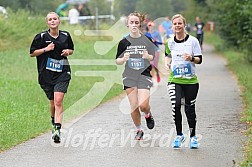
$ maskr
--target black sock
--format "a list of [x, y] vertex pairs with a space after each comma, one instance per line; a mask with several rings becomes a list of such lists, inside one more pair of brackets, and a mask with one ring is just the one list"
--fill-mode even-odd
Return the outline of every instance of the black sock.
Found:
[[190, 137], [192, 137], [196, 135], [195, 130], [195, 128], [190, 128]]
[[51, 117], [51, 121], [52, 125], [55, 125], [54, 121], [54, 117]]
[[59, 123], [55, 123], [55, 128], [57, 129], [61, 129], [61, 124]]

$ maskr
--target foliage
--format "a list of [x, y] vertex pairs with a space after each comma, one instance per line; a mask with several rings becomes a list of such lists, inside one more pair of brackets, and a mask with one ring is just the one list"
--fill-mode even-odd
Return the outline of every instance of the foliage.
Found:
[[[252, 55], [250, 54], [252, 50], [252, 28], [251, 30], [252, 24], [252, 0], [241, 0], [243, 1], [237, 0], [221, 1], [215, 0], [205, 0], [205, 5], [199, 4], [198, 8], [206, 12], [201, 12], [204, 17], [213, 21], [216, 23], [217, 30], [219, 35], [223, 38], [230, 47], [234, 47], [239, 50], [242, 51], [249, 56], [247, 60], [252, 60]], [[194, 0], [196, 2], [198, 1]]]
[[[171, 5], [168, 4], [172, 4], [171, 1], [172, 0], [159, 0], [159, 3], [156, 3], [156, 0], [147, 0], [143, 1], [137, 1], [136, 7], [137, 5], [137, 10], [143, 13], [144, 13], [148, 14], [148, 18], [149, 17], [153, 20], [160, 17], [171, 16], [173, 13], [173, 9]], [[154, 4], [156, 5], [153, 5]], [[167, 5], [164, 5], [165, 4]]]
[[179, 0], [171, 0], [173, 1], [169, 4], [172, 4], [169, 6], [171, 6], [173, 10], [173, 14], [180, 13], [182, 13], [188, 9], [189, 9], [189, 3], [190, 3], [189, 1]]
[[118, 11], [118, 13], [121, 15], [125, 15], [125, 16], [129, 14], [130, 13], [134, 12], [136, 9], [136, 1], [134, 0], [117, 0], [119, 1], [118, 8], [119, 6]]
[[20, 9], [24, 9], [32, 13], [42, 14], [44, 15], [50, 11], [55, 11], [59, 4], [63, 3], [66, 1], [64, 0], [53, 0], [55, 1], [47, 0], [42, 0], [44, 1], [38, 0], [31, 0], [33, 1], [27, 0], [1, 0], [0, 5], [0, 6], [4, 6], [5, 8], [9, 7], [10, 8], [14, 11], [18, 11]]
[[101, 15], [109, 15], [110, 13], [110, 4], [111, 6], [110, 2], [109, 2], [106, 0], [92, 0], [86, 4], [88, 5], [88, 6], [90, 10], [92, 15], [95, 15], [96, 13], [96, 7], [98, 10], [98, 14]]
[[[132, 12], [136, 11], [136, 10], [144, 13], [148, 13], [149, 17], [153, 20], [160, 17], [171, 16], [177, 13], [182, 13], [189, 8], [189, 1], [193, 0], [186, 1], [182, 0], [159, 0], [158, 3], [154, 0], [137, 0], [139, 1], [131, 0], [114, 0], [113, 13], [118, 18], [123, 15], [127, 15]], [[46, 0], [43, 1], [39, 0], [35, 0], [31, 1], [27, 0], [1, 0], [0, 5], [1, 5], [7, 8], [8, 7], [14, 11], [18, 11], [20, 9], [25, 9], [31, 13], [40, 14], [44, 15], [50, 11], [55, 11], [57, 7], [61, 4], [65, 2], [65, 0], [54, 0], [56, 1]], [[100, 15], [107, 15], [111, 13], [111, 0], [90, 0], [87, 4], [89, 8], [92, 15], [96, 15], [96, 10], [97, 8]]]
[[196, 0], [196, 1], [198, 4], [203, 6], [204, 4], [205, 6], [206, 0]]
[[158, 3], [154, 0], [137, 0], [139, 1], [131, 0], [117, 0], [118, 4], [118, 8], [120, 15], [127, 15], [132, 12], [137, 11], [141, 12], [142, 13], [148, 14], [148, 18], [149, 17], [153, 20], [154, 20], [160, 17], [171, 16], [177, 13], [183, 13], [189, 7], [189, 3], [184, 1], [185, 0], [159, 0]]

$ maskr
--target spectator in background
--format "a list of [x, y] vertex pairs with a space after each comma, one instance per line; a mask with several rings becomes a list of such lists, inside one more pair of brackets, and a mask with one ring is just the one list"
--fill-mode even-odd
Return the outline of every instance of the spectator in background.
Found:
[[147, 29], [149, 27], [147, 26], [150, 21], [151, 21], [149, 17], [148, 18], [148, 14], [143, 14], [145, 18], [143, 22], [142, 23], [140, 29], [141, 27], [141, 31], [144, 35], [145, 34], [147, 33]]
[[66, 9], [67, 10], [69, 6], [70, 5], [66, 3], [62, 3], [64, 4], [61, 4], [57, 7], [56, 12], [59, 16], [60, 17], [66, 17], [67, 15]]
[[165, 32], [165, 40], [164, 41], [169, 38], [170, 38], [170, 37], [173, 33], [172, 27], [172, 23], [169, 17], [170, 16], [166, 16], [165, 18], [165, 22], [164, 20], [161, 25], [163, 28]]
[[[155, 26], [154, 22], [150, 21], [149, 21], [146, 28], [146, 32], [145, 35], [150, 38], [151, 38], [156, 47], [155, 48], [155, 54], [154, 59], [155, 60], [151, 61], [152, 69], [153, 69], [155, 70], [156, 74], [156, 78], [158, 83], [159, 83], [161, 79], [159, 73], [158, 67], [159, 59], [159, 51], [160, 53], [159, 45], [162, 45], [163, 43], [160, 35], [158, 31], [156, 30], [154, 30], [154, 26]], [[153, 75], [153, 70], [152, 71], [152, 77]]]
[[[79, 16], [91, 16], [91, 13], [87, 5], [88, 4], [79, 4], [78, 8]], [[81, 23], [79, 24], [83, 24], [86, 22], [84, 21], [86, 20], [82, 19], [78, 21]]]
[[72, 25], [77, 24], [79, 23], [78, 19], [79, 15], [79, 11], [77, 10], [75, 6], [73, 6], [69, 11], [68, 15], [70, 24]]
[[203, 50], [203, 46], [202, 48], [203, 43], [204, 29], [204, 25], [205, 25], [201, 20], [199, 16], [196, 17], [196, 22], [194, 27], [194, 31], [196, 31], [196, 37], [199, 41], [202, 51]]
[[78, 6], [78, 10], [80, 14], [80, 16], [90, 16], [91, 14], [90, 9], [89, 9], [87, 4], [81, 4]]

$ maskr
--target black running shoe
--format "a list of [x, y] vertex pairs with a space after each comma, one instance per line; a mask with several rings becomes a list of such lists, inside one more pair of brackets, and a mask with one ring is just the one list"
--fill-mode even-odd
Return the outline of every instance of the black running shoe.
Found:
[[149, 113], [148, 116], [145, 116], [146, 121], [147, 125], [147, 126], [149, 129], [153, 129], [155, 125], [155, 123], [153, 117], [151, 113]]
[[60, 143], [60, 129], [55, 129], [54, 133], [52, 135], [52, 139], [53, 139], [55, 143]]
[[144, 132], [142, 130], [138, 130], [135, 137], [136, 140], [142, 140], [143, 138]]

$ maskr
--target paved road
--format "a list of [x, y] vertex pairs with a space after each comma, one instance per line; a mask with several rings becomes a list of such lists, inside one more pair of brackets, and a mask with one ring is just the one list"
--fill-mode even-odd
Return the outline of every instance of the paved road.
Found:
[[[242, 149], [243, 142], [246, 138], [242, 134], [244, 127], [239, 121], [239, 115], [242, 110], [242, 105], [238, 87], [234, 78], [225, 66], [225, 60], [213, 53], [213, 48], [209, 46], [205, 46], [204, 55], [204, 61], [202, 65], [198, 66], [198, 71], [200, 82], [200, 90], [197, 103], [197, 132], [200, 139], [200, 148], [196, 150], [192, 150], [188, 148], [188, 139], [184, 144], [183, 148], [175, 150], [171, 147], [172, 141], [175, 135], [173, 122], [171, 114], [171, 108], [166, 89], [166, 76], [162, 77], [162, 82], [154, 87], [152, 91], [151, 102], [152, 110], [156, 123], [156, 127], [152, 130], [147, 130], [145, 120], [142, 120], [145, 131], [145, 136], [144, 141], [140, 142], [133, 140], [135, 133], [133, 124], [127, 110], [128, 103], [124, 95], [117, 98], [94, 109], [87, 114], [63, 129], [63, 133], [64, 139], [61, 144], [56, 145], [50, 142], [50, 132], [28, 141], [0, 154], [0, 167], [31, 167], [59, 166], [63, 167], [96, 166], [115, 167], [119, 166], [123, 167], [133, 166], [137, 167], [141, 166], [148, 167], [158, 166], [189, 167], [197, 166], [214, 167], [236, 166], [243, 156]], [[184, 128], [184, 133], [189, 133], [184, 114], [183, 120]]]

